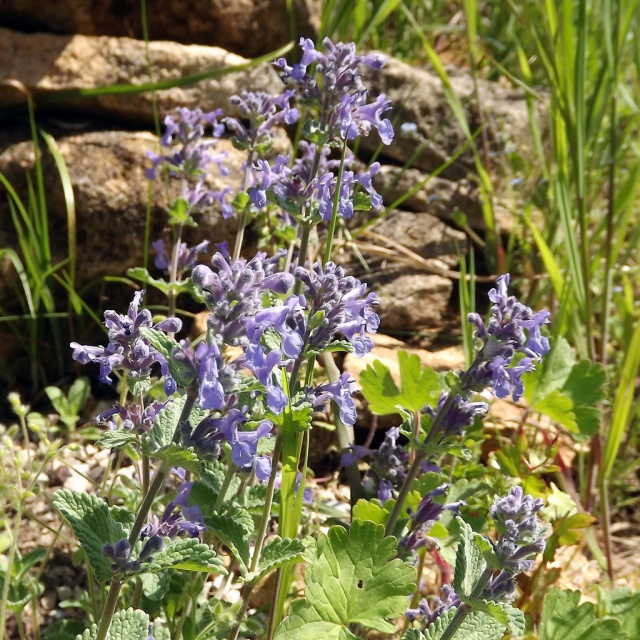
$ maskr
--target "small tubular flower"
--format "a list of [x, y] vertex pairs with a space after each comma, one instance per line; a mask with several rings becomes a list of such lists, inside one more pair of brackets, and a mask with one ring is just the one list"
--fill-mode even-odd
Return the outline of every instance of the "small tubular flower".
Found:
[[[545, 310], [535, 312], [512, 296], [508, 296], [509, 273], [497, 278], [497, 287], [489, 291], [489, 297], [493, 304], [490, 319], [487, 326], [477, 313], [470, 313], [467, 320], [476, 326], [475, 335], [482, 345], [473, 364], [467, 374], [467, 388], [480, 390], [488, 386], [492, 387], [497, 397], [502, 398], [507, 397], [510, 393], [516, 402], [523, 394], [522, 375], [535, 367], [535, 362], [549, 351], [549, 340], [541, 334], [541, 327], [549, 322], [549, 312]], [[517, 352], [524, 356], [515, 363], [514, 359]]]
[[386, 58], [380, 54], [357, 55], [354, 43], [333, 43], [326, 37], [322, 43], [324, 51], [317, 50], [311, 39], [301, 38], [299, 43], [302, 50], [302, 58], [298, 64], [289, 65], [284, 58], [278, 59], [274, 64], [284, 82], [295, 87], [301, 104], [317, 108], [320, 112], [319, 118], [326, 128], [324, 132], [328, 140], [337, 137], [349, 141], [360, 135], [368, 135], [372, 129], [377, 130], [384, 144], [390, 144], [393, 138], [393, 127], [388, 119], [382, 118], [382, 114], [390, 108], [390, 103], [382, 93], [373, 103], [367, 102], [367, 89], [362, 78], [361, 67], [369, 67], [378, 71], [385, 64]]
[[100, 380], [108, 385], [112, 383], [111, 374], [114, 370], [121, 371], [126, 377], [135, 378], [150, 375], [152, 364], [159, 362], [162, 369], [166, 364], [162, 355], [143, 338], [140, 331], [143, 328], [153, 328], [159, 331], [176, 332], [181, 329], [182, 323], [178, 318], [168, 318], [154, 325], [150, 311], [146, 309], [139, 310], [145, 291], [141, 290], [135, 294], [126, 315], [119, 314], [111, 309], [104, 312], [105, 324], [108, 330], [109, 344], [105, 347], [97, 347], [82, 345], [76, 342], [69, 344], [73, 350], [72, 357], [83, 365], [93, 361], [100, 365]]

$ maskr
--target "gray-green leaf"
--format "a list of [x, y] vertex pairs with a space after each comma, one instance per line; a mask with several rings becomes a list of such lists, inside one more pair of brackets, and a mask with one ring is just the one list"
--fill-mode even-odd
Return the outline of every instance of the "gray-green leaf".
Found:
[[111, 515], [107, 504], [99, 498], [85, 493], [81, 493], [64, 490], [58, 490], [53, 497], [53, 504], [56, 509], [67, 521], [72, 528], [82, 547], [85, 552], [99, 582], [104, 582], [112, 575], [110, 559], [101, 552], [106, 543], [113, 545], [126, 536], [125, 530], [121, 522], [116, 521]]
[[[501, 640], [504, 634], [504, 626], [488, 614], [477, 611], [473, 611], [465, 616], [451, 640]], [[450, 608], [425, 630], [424, 634], [420, 637], [415, 635], [414, 638], [403, 638], [403, 640], [440, 640], [440, 639], [456, 614], [457, 608]]]
[[136, 434], [131, 431], [123, 429], [113, 431], [106, 431], [99, 439], [96, 443], [97, 445], [108, 449], [119, 448], [127, 444], [137, 442]]
[[210, 531], [220, 539], [229, 549], [236, 559], [243, 574], [247, 574], [250, 556], [249, 537], [251, 532], [247, 530], [246, 524], [237, 518], [215, 514], [204, 519]]
[[261, 554], [258, 569], [255, 576], [252, 576], [251, 581], [255, 583], [272, 571], [291, 563], [301, 562], [306, 549], [305, 543], [297, 539], [281, 538], [277, 536], [266, 544]]
[[222, 563], [217, 557], [215, 551], [195, 538], [185, 538], [172, 541], [165, 539], [165, 548], [153, 554], [153, 559], [149, 562], [143, 562], [140, 573], [163, 571], [167, 569], [175, 569], [223, 574], [227, 573]]
[[[114, 614], [106, 640], [147, 640], [148, 637], [149, 617], [146, 613], [140, 610], [129, 609], [121, 611]], [[82, 634], [77, 636], [76, 640], [94, 640], [97, 638], [98, 626], [94, 623], [90, 629], [85, 630]]]
[[483, 552], [475, 540], [476, 535], [470, 526], [460, 518], [456, 518], [460, 527], [460, 532], [461, 536], [456, 555], [455, 571], [453, 585], [456, 592], [461, 598], [469, 597], [484, 571], [486, 567], [486, 562], [483, 556]]

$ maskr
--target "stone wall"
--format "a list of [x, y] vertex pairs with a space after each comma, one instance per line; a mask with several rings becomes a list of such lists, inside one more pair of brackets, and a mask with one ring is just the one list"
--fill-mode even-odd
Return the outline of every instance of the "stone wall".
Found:
[[[68, 169], [74, 191], [78, 237], [77, 286], [89, 285], [106, 275], [123, 276], [128, 267], [142, 264], [144, 228], [149, 194], [153, 238], [165, 227], [167, 201], [161, 188], [149, 189], [144, 173], [147, 152], [155, 148], [154, 107], [162, 117], [179, 106], [229, 110], [228, 97], [244, 89], [278, 92], [282, 83], [268, 64], [249, 67], [249, 58], [269, 51], [288, 42], [290, 21], [285, 0], [148, 0], [150, 43], [142, 42], [138, 3], [112, 0], [0, 0], [0, 114], [0, 170], [24, 198], [27, 192], [26, 172], [34, 167], [34, 154], [24, 107], [26, 90], [34, 97], [39, 125], [54, 135]], [[480, 234], [484, 226], [481, 196], [469, 150], [436, 178], [429, 175], [456, 154], [465, 142], [465, 135], [454, 119], [439, 80], [432, 72], [391, 59], [381, 72], [369, 73], [373, 91], [385, 91], [392, 100], [396, 139], [378, 158], [383, 164], [375, 182], [388, 206], [412, 189], [412, 195], [357, 241], [369, 269], [358, 274], [369, 279], [380, 295], [383, 330], [405, 332], [440, 327], [449, 310], [452, 287], [451, 273], [468, 238], [452, 222], [453, 211], [461, 211]], [[526, 155], [531, 149], [524, 96], [501, 86], [481, 81], [482, 100], [491, 125], [487, 138], [492, 153], [499, 154], [509, 143]], [[53, 159], [42, 151], [54, 260], [63, 260], [67, 252], [65, 202]], [[199, 221], [189, 240], [232, 241], [236, 223], [224, 220], [214, 208]], [[473, 84], [469, 76], [458, 72], [451, 81], [472, 126], [478, 121]], [[151, 79], [169, 84], [156, 91], [87, 97], [80, 94], [108, 85], [147, 83]], [[295, 20], [298, 33], [312, 34], [318, 23], [319, 1], [297, 0]], [[0, 247], [17, 247], [6, 196], [0, 197]], [[0, 306], [11, 308], [16, 277], [11, 263], [1, 262]], [[239, 185], [242, 157], [227, 140], [221, 142], [232, 170], [227, 182]], [[507, 207], [497, 206], [498, 220], [503, 231], [511, 226]], [[379, 143], [373, 136], [360, 145], [365, 161]], [[168, 86], [183, 78], [207, 72], [204, 81]], [[343, 246], [338, 257], [359, 268], [352, 251]], [[277, 147], [285, 152], [290, 143], [283, 130]]]

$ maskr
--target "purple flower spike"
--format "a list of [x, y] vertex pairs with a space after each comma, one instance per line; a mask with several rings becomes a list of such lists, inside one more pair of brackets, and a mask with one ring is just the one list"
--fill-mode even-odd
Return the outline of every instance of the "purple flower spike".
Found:
[[414, 551], [422, 547], [435, 544], [428, 537], [428, 533], [432, 526], [441, 516], [445, 510], [450, 510], [455, 512], [459, 512], [460, 506], [466, 504], [462, 501], [445, 504], [438, 503], [433, 499], [446, 494], [449, 485], [443, 484], [430, 492], [423, 497], [416, 512], [408, 511], [411, 518], [411, 522], [408, 534], [399, 541], [399, 545], [408, 550]]
[[[272, 132], [274, 127], [283, 124], [293, 124], [298, 121], [299, 114], [298, 110], [290, 105], [291, 99], [296, 95], [294, 91], [290, 90], [276, 96], [261, 92], [250, 92], [244, 91], [239, 95], [235, 95], [230, 98], [230, 103], [240, 112], [240, 118], [226, 118], [222, 121], [234, 135], [237, 144], [252, 150], [259, 146], [270, 147], [273, 141]], [[247, 122], [246, 126], [243, 121]]]
[[[489, 404], [482, 402], [473, 402], [462, 396], [455, 396], [452, 403], [449, 404], [441, 420], [442, 428], [442, 437], [444, 438], [463, 434], [466, 428], [472, 424], [476, 416], [484, 416], [488, 412]], [[433, 417], [442, 412], [447, 404], [448, 394], [443, 392], [439, 396], [437, 408], [435, 410], [428, 406], [424, 408], [424, 411]]]
[[262, 308], [262, 297], [266, 291], [279, 292], [287, 291], [293, 284], [292, 275], [276, 272], [282, 253], [268, 259], [265, 253], [260, 252], [251, 260], [240, 259], [232, 261], [225, 245], [219, 245], [219, 251], [211, 258], [212, 268], [200, 264], [193, 270], [192, 277], [194, 284], [202, 289], [206, 303], [211, 312], [208, 321], [208, 326], [214, 339], [220, 344], [233, 346], [249, 344], [247, 331], [255, 316]]
[[[493, 304], [488, 326], [477, 313], [470, 313], [467, 320], [476, 326], [475, 336], [481, 341], [483, 346], [478, 353], [475, 361], [466, 375], [468, 381], [465, 388], [479, 390], [489, 386], [493, 387], [496, 396], [500, 398], [506, 397], [511, 393], [516, 402], [523, 394], [522, 374], [535, 369], [535, 362], [549, 351], [549, 340], [541, 334], [541, 327], [549, 322], [549, 312], [545, 310], [535, 313], [528, 307], [520, 302], [513, 296], [508, 296], [509, 273], [497, 278], [497, 287], [489, 291], [489, 297]], [[514, 356], [518, 351], [523, 357], [514, 364]]]
[[355, 390], [355, 382], [348, 373], [344, 373], [335, 382], [319, 385], [312, 390], [314, 407], [318, 408], [330, 401], [335, 403], [338, 408], [340, 421], [344, 424], [350, 426], [354, 426], [357, 416], [356, 407], [352, 395]]
[[[206, 240], [192, 247], [188, 247], [186, 243], [180, 243], [178, 250], [178, 258], [177, 267], [178, 279], [181, 279], [183, 274], [187, 271], [191, 271], [195, 267], [199, 254], [208, 252], [209, 240]], [[157, 268], [168, 274], [170, 273], [171, 259], [165, 248], [165, 242], [161, 238], [151, 243], [153, 248], [156, 252], [154, 263]]]
[[182, 482], [179, 487], [177, 495], [166, 507], [160, 520], [153, 516], [151, 522], [142, 528], [141, 539], [149, 538], [149, 542], [157, 537], [165, 537], [174, 538], [185, 533], [191, 537], [198, 537], [206, 528], [201, 510], [197, 505], [189, 505], [189, 497], [193, 486], [193, 482]]
[[389, 102], [383, 94], [374, 103], [367, 103], [367, 90], [362, 80], [361, 67], [366, 66], [379, 71], [387, 60], [380, 54], [357, 55], [355, 45], [351, 43], [332, 43], [327, 37], [323, 41], [324, 52], [317, 50], [312, 40], [301, 38], [300, 45], [303, 53], [299, 64], [290, 65], [282, 58], [277, 60], [274, 65], [279, 72], [283, 81], [295, 86], [300, 102], [305, 105], [315, 107], [320, 110], [320, 121], [326, 124], [326, 139], [337, 137], [350, 141], [360, 135], [368, 135], [372, 129], [377, 130], [384, 144], [389, 144], [393, 138], [393, 130], [390, 120], [382, 118], [382, 114], [390, 108]]
[[262, 438], [270, 436], [273, 426], [270, 421], [265, 420], [259, 425], [255, 431], [237, 431], [236, 436], [236, 442], [232, 444], [232, 460], [239, 468], [243, 469], [252, 468], [256, 464], [256, 475], [260, 480], [265, 480], [270, 476], [271, 470], [270, 459], [265, 456], [260, 456], [262, 459], [258, 469], [256, 462], [258, 441]]
[[525, 495], [521, 487], [517, 486], [512, 488], [508, 495], [503, 498], [496, 497], [490, 511], [490, 515], [494, 519], [499, 536], [498, 541], [493, 545], [504, 572], [515, 574], [530, 570], [534, 567], [533, 556], [545, 550], [545, 541], [543, 537], [543, 530], [538, 514], [544, 507], [544, 502], [541, 498], [535, 499], [529, 495]]
[[310, 270], [300, 267], [296, 268], [295, 276], [304, 283], [303, 292], [308, 301], [310, 318], [320, 314], [324, 317], [322, 323], [310, 331], [309, 344], [312, 349], [321, 350], [325, 348], [335, 340], [337, 335], [342, 335], [350, 342], [359, 357], [367, 353], [373, 348], [373, 342], [367, 334], [375, 333], [379, 325], [379, 318], [373, 309], [378, 304], [374, 293], [367, 293], [367, 285], [351, 276], [346, 276], [343, 268], [330, 262], [323, 266], [318, 263]]
[[181, 330], [182, 322], [177, 318], [169, 318], [154, 325], [151, 314], [147, 309], [140, 310], [144, 290], [136, 293], [129, 307], [127, 315], [121, 315], [112, 310], [104, 311], [105, 325], [108, 330], [109, 344], [105, 347], [96, 347], [81, 345], [75, 342], [69, 344], [73, 350], [72, 358], [83, 364], [94, 361], [100, 365], [100, 381], [109, 384], [113, 383], [110, 374], [115, 370], [122, 371], [127, 377], [136, 378], [150, 375], [152, 364], [159, 362], [163, 370], [166, 365], [163, 356], [152, 347], [142, 336], [140, 332], [141, 328], [153, 328], [160, 331], [175, 332]]
[[[225, 153], [216, 154], [211, 151], [217, 140], [224, 132], [224, 126], [217, 121], [222, 112], [218, 110], [204, 114], [201, 109], [190, 110], [186, 108], [177, 108], [175, 116], [168, 115], [164, 122], [166, 129], [161, 141], [162, 146], [171, 148], [171, 153], [166, 154], [146, 153], [153, 165], [145, 173], [150, 180], [155, 179], [160, 169], [165, 169], [169, 175], [180, 180], [181, 190], [179, 197], [186, 202], [190, 213], [200, 210], [218, 200], [224, 211], [230, 211], [224, 198], [230, 189], [215, 191], [209, 190], [205, 183], [209, 167], [213, 164], [217, 165], [219, 173], [222, 177], [228, 175], [228, 170], [224, 165]], [[210, 127], [213, 137], [205, 140], [205, 133]]]

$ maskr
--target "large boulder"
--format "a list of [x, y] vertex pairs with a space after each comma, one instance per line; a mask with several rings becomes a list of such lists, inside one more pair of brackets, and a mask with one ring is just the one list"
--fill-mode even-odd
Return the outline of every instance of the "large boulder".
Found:
[[[183, 43], [219, 46], [247, 57], [255, 57], [280, 47], [298, 35], [312, 36], [318, 28], [321, 4], [320, 0], [200, 0], [150, 0], [146, 3], [149, 38], [156, 40], [169, 40]], [[140, 0], [15, 0], [0, 0], [0, 24], [27, 31], [48, 31], [60, 34], [71, 34], [125, 36], [143, 39]]]
[[[145, 154], [157, 146], [157, 138], [148, 132], [111, 131], [95, 131], [58, 137], [57, 144], [66, 163], [74, 193], [77, 235], [76, 285], [80, 287], [105, 275], [122, 276], [129, 267], [140, 266], [143, 262], [145, 225], [150, 183], [144, 173], [149, 163]], [[67, 257], [67, 211], [59, 176], [52, 157], [43, 149], [43, 173], [53, 258], [54, 263]], [[33, 169], [35, 159], [31, 140], [15, 141], [6, 132], [0, 140], [0, 171], [26, 201], [26, 171]], [[206, 237], [213, 242], [234, 241], [236, 220], [224, 220], [218, 210], [213, 208], [198, 216], [198, 230], [186, 230], [186, 239], [192, 242]], [[167, 193], [160, 183], [155, 182], [151, 194], [151, 239], [160, 236], [167, 223]], [[228, 140], [221, 140], [217, 148], [228, 152], [229, 175], [224, 182], [237, 185], [240, 181], [242, 154], [234, 149]], [[7, 198], [0, 200], [0, 247], [16, 246], [16, 238], [12, 231]], [[0, 305], [4, 306], [8, 290], [0, 286]], [[221, 186], [219, 179], [212, 178], [212, 188]]]
[[[477, 182], [466, 177], [454, 180], [432, 175], [414, 168], [405, 169], [391, 165], [382, 165], [379, 172], [374, 175], [373, 183], [377, 191], [383, 195], [385, 204], [389, 205], [401, 199], [401, 206], [418, 214], [426, 212], [447, 222], [454, 223], [456, 212], [462, 212], [471, 228], [482, 230], [486, 229], [483, 211], [481, 190]], [[514, 224], [509, 209], [496, 199], [494, 203], [494, 211], [497, 225], [502, 232], [509, 232]]]
[[[449, 268], [457, 264], [459, 252], [465, 252], [465, 234], [453, 229], [437, 218], [427, 213], [412, 213], [404, 211], [390, 211], [378, 224], [358, 237], [356, 245], [368, 266], [368, 270], [358, 274], [376, 291], [380, 305], [377, 311], [381, 319], [381, 325], [385, 330], [410, 333], [421, 329], [441, 327], [448, 310], [452, 289]], [[350, 269], [357, 272], [358, 262], [351, 262]]]
[[[195, 74], [249, 64], [248, 60], [218, 47], [193, 45], [187, 46], [171, 42], [154, 41], [149, 43], [149, 59], [146, 57], [145, 42], [125, 37], [63, 36], [39, 33], [27, 34], [0, 28], [0, 82], [16, 80], [37, 98], [47, 99], [60, 92], [77, 92], [118, 84], [144, 85], [149, 83], [149, 61], [154, 82], [172, 81]], [[69, 95], [61, 102], [55, 103], [67, 117], [70, 111], [104, 116], [150, 126], [154, 123], [154, 101], [161, 116], [181, 106], [209, 111], [220, 107], [228, 114], [234, 114], [228, 102], [230, 96], [244, 90], [278, 93], [282, 90], [282, 83], [268, 63], [188, 85], [150, 92], [103, 95], [88, 98]], [[24, 102], [24, 96], [16, 89], [6, 86], [0, 93], [0, 107]]]
[[[416, 127], [403, 131], [398, 127], [393, 143], [384, 149], [385, 154], [401, 164], [411, 161], [411, 166], [428, 172], [438, 169], [465, 146], [467, 139], [452, 110], [438, 75], [432, 71], [410, 65], [390, 57], [381, 71], [367, 71], [367, 79], [372, 97], [384, 91], [393, 104], [391, 115], [397, 123], [411, 123]], [[524, 92], [479, 79], [477, 85], [485, 117], [486, 133], [490, 155], [511, 146], [524, 156], [535, 151], [529, 125], [529, 118]], [[478, 112], [474, 80], [470, 74], [452, 70], [450, 80], [453, 91], [461, 103], [471, 132], [475, 133], [481, 123]], [[475, 171], [472, 151], [468, 149], [442, 173], [442, 177], [457, 180], [465, 177], [469, 171]], [[380, 141], [373, 136], [362, 140], [363, 147], [373, 151]], [[482, 149], [481, 137], [475, 142]]]

